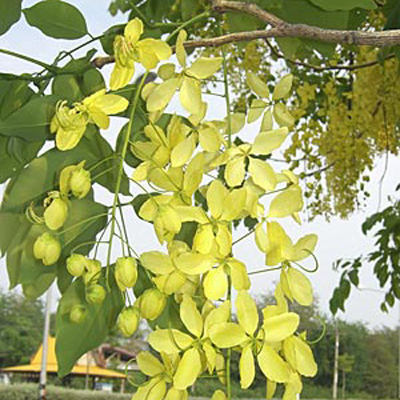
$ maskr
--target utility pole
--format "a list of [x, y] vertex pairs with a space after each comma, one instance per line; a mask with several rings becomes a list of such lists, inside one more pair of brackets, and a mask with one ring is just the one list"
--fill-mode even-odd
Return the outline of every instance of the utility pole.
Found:
[[39, 400], [46, 400], [46, 392], [47, 370], [48, 343], [50, 324], [51, 307], [52, 295], [52, 290], [50, 286], [47, 292], [46, 300], [45, 313], [45, 317], [43, 333], [42, 354], [41, 369], [40, 373], [39, 390]]
[[398, 323], [397, 327], [398, 337], [398, 366], [397, 364], [398, 372], [398, 399], [400, 400], [400, 302], [398, 302]]
[[337, 400], [338, 383], [339, 363], [339, 331], [337, 322], [335, 319], [335, 340], [334, 359], [334, 363], [333, 384], [333, 396], [332, 396], [334, 400]]

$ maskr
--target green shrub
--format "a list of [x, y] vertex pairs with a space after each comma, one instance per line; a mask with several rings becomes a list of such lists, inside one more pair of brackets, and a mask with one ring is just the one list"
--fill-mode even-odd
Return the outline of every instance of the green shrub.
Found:
[[[47, 400], [130, 400], [132, 395], [133, 394], [122, 394], [93, 391], [88, 391], [68, 389], [59, 387], [49, 386], [47, 392]], [[16, 385], [0, 385], [0, 400], [37, 400], [38, 396], [38, 385], [34, 384], [18, 384]]]

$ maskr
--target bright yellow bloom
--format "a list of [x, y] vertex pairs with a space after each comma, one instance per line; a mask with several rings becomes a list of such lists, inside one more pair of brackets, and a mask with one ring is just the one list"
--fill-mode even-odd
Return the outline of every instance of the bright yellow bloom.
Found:
[[121, 96], [110, 94], [106, 94], [106, 90], [103, 89], [86, 98], [81, 102], [75, 103], [73, 108], [69, 108], [64, 101], [58, 103], [56, 109], [56, 113], [52, 120], [50, 127], [51, 133], [56, 133], [56, 145], [58, 149], [63, 151], [72, 149], [79, 143], [86, 130], [87, 124], [92, 123], [103, 129], [107, 129], [109, 125], [109, 119], [108, 115], [112, 114], [116, 114], [125, 110], [129, 104], [128, 100]]
[[139, 18], [135, 18], [129, 21], [125, 28], [124, 35], [118, 35], [114, 41], [114, 45], [115, 65], [111, 75], [110, 86], [111, 90], [116, 90], [125, 86], [131, 81], [135, 71], [135, 63], [141, 63], [146, 70], [150, 70], [156, 67], [160, 61], [169, 59], [171, 56], [171, 50], [167, 43], [151, 38], [140, 40], [139, 39], [143, 32], [143, 23]]
[[183, 107], [191, 114], [197, 115], [201, 110], [203, 106], [201, 87], [201, 81], [210, 77], [219, 70], [222, 64], [222, 58], [211, 58], [201, 57], [194, 62], [191, 67], [187, 67], [186, 62], [187, 56], [183, 44], [187, 37], [187, 33], [183, 30], [181, 30], [178, 37], [176, 45], [176, 53], [179, 63], [183, 69], [182, 73], [176, 74], [174, 70], [168, 74], [168, 79], [153, 88], [147, 99], [147, 108], [149, 112], [155, 112], [164, 109], [168, 104], [172, 98], [176, 90], [180, 89], [180, 101]]
[[228, 150], [228, 158], [225, 171], [225, 180], [230, 187], [240, 186], [245, 178], [246, 172], [246, 162], [248, 162], [248, 171], [254, 183], [267, 192], [274, 190], [277, 184], [277, 177], [275, 172], [271, 166], [266, 162], [256, 157], [258, 155], [268, 155], [281, 146], [288, 134], [288, 128], [281, 128], [276, 130], [259, 133], [253, 145], [245, 144], [232, 148]]
[[210, 330], [210, 338], [215, 345], [220, 348], [227, 348], [239, 346], [243, 349], [239, 365], [242, 388], [248, 388], [255, 378], [254, 353], [258, 353], [257, 359], [261, 369], [268, 379], [278, 382], [286, 382], [285, 373], [290, 371], [289, 365], [285, 362], [273, 348], [271, 344], [281, 342], [292, 335], [298, 327], [299, 322], [299, 318], [297, 314], [286, 312], [276, 317], [266, 318], [259, 332], [259, 320], [257, 307], [255, 302], [246, 290], [239, 291], [235, 302], [237, 311], [238, 324], [227, 322], [214, 325]]
[[141, 351], [137, 357], [138, 364], [141, 371], [150, 378], [144, 385], [140, 386], [136, 393], [133, 395], [132, 400], [141, 400], [145, 399], [158, 400], [188, 400], [188, 394], [186, 390], [181, 390], [174, 387], [167, 388], [173, 383], [174, 376], [179, 368], [180, 362], [179, 356], [175, 355], [168, 355], [164, 353], [161, 353], [162, 362], [148, 351]]
[[277, 84], [273, 92], [272, 101], [269, 100], [270, 94], [267, 84], [261, 80], [255, 73], [247, 72], [247, 83], [250, 88], [259, 98], [253, 99], [248, 115], [248, 123], [251, 123], [255, 121], [262, 115], [264, 115], [261, 125], [261, 131], [271, 130], [273, 125], [272, 114], [279, 126], [288, 127], [293, 125], [295, 121], [293, 117], [283, 103], [276, 103], [276, 101], [283, 99], [290, 93], [292, 87], [293, 77], [291, 74], [285, 75]]
[[227, 321], [230, 315], [230, 302], [226, 301], [220, 307], [216, 308], [212, 307], [211, 311], [201, 315], [193, 300], [187, 295], [183, 295], [183, 299], [180, 308], [180, 316], [183, 323], [191, 335], [172, 329], [159, 329], [151, 333], [149, 337], [149, 343], [157, 352], [165, 352], [168, 354], [176, 354], [183, 351], [184, 353], [174, 377], [174, 387], [181, 390], [185, 389], [193, 383], [203, 370], [201, 361], [202, 357], [206, 359], [209, 373], [212, 373], [217, 366], [218, 355], [217, 350], [213, 347], [209, 337], [209, 332], [215, 324], [219, 324]]
[[[179, 292], [187, 282], [192, 282], [189, 275], [197, 275], [198, 270], [210, 269], [215, 262], [212, 257], [199, 257], [192, 253], [186, 243], [179, 241], [173, 241], [168, 244], [168, 249], [169, 255], [163, 253], [158, 251], [152, 251], [143, 253], [140, 258], [141, 264], [148, 270], [157, 276], [153, 280], [159, 290], [168, 295]], [[190, 260], [190, 271], [181, 269], [181, 265], [186, 265], [188, 257]]]
[[318, 239], [318, 237], [314, 234], [305, 235], [294, 244], [283, 228], [278, 222], [273, 221], [267, 223], [267, 232], [265, 232], [261, 224], [257, 225], [256, 230], [256, 241], [257, 245], [262, 252], [266, 253], [266, 265], [271, 266], [286, 262], [296, 262], [308, 257], [314, 252]]

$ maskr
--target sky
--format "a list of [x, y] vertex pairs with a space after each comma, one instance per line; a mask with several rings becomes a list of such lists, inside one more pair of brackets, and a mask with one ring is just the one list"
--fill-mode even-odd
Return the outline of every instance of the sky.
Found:
[[[361, 225], [367, 216], [377, 211], [379, 200], [379, 190], [378, 183], [384, 170], [385, 160], [381, 159], [376, 162], [369, 189], [371, 197], [366, 208], [354, 214], [347, 220], [333, 218], [328, 222], [322, 218], [318, 218], [311, 223], [304, 222], [300, 228], [294, 224], [285, 225], [294, 240], [307, 233], [318, 233], [319, 241], [316, 251], [320, 266], [318, 272], [310, 276], [322, 310], [328, 314], [329, 310], [328, 301], [340, 277], [332, 268], [333, 262], [339, 258], [349, 258], [368, 253], [373, 247], [374, 241], [373, 237], [365, 237], [361, 231]], [[378, 290], [376, 281], [371, 272], [372, 267], [362, 268], [361, 283], [363, 290], [353, 290], [346, 306], [346, 314], [339, 313], [338, 317], [351, 321], [361, 321], [371, 328], [378, 328], [383, 326], [396, 327], [400, 318], [400, 313], [397, 305], [386, 314], [381, 312], [379, 307], [384, 295]], [[48, 38], [35, 28], [28, 27], [23, 18], [4, 35], [0, 37], [0, 47], [38, 58], [46, 62], [51, 62], [61, 49], [71, 49], [81, 42], [85, 42], [88, 38], [73, 42]], [[106, 12], [110, 0], [69, 0], [85, 14], [90, 33], [95, 36], [100, 34], [110, 26], [127, 21], [126, 17], [120, 14], [116, 17], [112, 17]], [[138, 253], [160, 248], [150, 225], [143, 222], [132, 214], [126, 214], [131, 240]], [[252, 239], [248, 238], [238, 243], [236, 249], [239, 259], [246, 263], [249, 271], [254, 271], [263, 267], [264, 262], [263, 257], [254, 244]], [[390, 157], [382, 188], [382, 198], [381, 207], [386, 206], [388, 196], [394, 194], [394, 188], [399, 182], [400, 158]], [[37, 71], [36, 66], [12, 57], [0, 54], [0, 72], [20, 73]], [[279, 277], [276, 273], [257, 275], [252, 280], [252, 291], [258, 294], [272, 290]], [[206, 118], [223, 120], [225, 111], [223, 101], [214, 99]], [[113, 143], [123, 122], [115, 118], [107, 134], [107, 138]], [[4, 260], [0, 260], [0, 287], [7, 288], [8, 282]], [[96, 188], [96, 197], [99, 201], [111, 203], [111, 196], [107, 191], [101, 188]], [[251, 136], [255, 131], [253, 127], [248, 127], [243, 134]], [[24, 7], [30, 7], [37, 0], [24, 0]], [[112, 66], [105, 66], [104, 73], [108, 77]], [[179, 105], [174, 101], [170, 110], [179, 110]], [[118, 257], [118, 246], [114, 246], [113, 257]], [[101, 55], [101, 49], [94, 44], [85, 49], [98, 48]], [[246, 231], [240, 231], [235, 234], [239, 237]], [[0, 197], [5, 187], [0, 186]]]

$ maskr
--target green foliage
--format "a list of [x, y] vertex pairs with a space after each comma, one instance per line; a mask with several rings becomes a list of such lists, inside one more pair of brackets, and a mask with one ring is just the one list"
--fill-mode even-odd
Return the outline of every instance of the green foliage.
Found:
[[[64, 294], [60, 302], [57, 312], [56, 328], [57, 332], [56, 353], [59, 367], [58, 373], [61, 377], [67, 375], [71, 370], [77, 359], [90, 350], [101, 345], [107, 336], [111, 328], [115, 325], [117, 317], [123, 306], [124, 302], [122, 296], [119, 292], [112, 274], [109, 276], [102, 276], [101, 281], [103, 284], [107, 281], [109, 290], [104, 302], [98, 305], [87, 303], [85, 296], [85, 287], [82, 280], [76, 280], [67, 290]], [[86, 308], [86, 315], [84, 321], [78, 324], [71, 321], [69, 315], [72, 307], [79, 303]]]
[[0, 123], [0, 131], [3, 135], [22, 138], [28, 141], [40, 141], [46, 139], [49, 133], [50, 120], [54, 114], [55, 106], [58, 98], [54, 96], [42, 96], [44, 97], [34, 98], [27, 103]]
[[[47, 388], [46, 398], [49, 400], [77, 400], [75, 399], [84, 400], [129, 400], [132, 396], [129, 394], [106, 393], [91, 391], [75, 390], [51, 386]], [[36, 400], [38, 395], [37, 385], [31, 384], [18, 384], [16, 385], [0, 385], [0, 400]]]
[[88, 33], [85, 19], [81, 12], [74, 6], [66, 2], [59, 0], [45, 0], [47, 1], [42, 1], [27, 9], [23, 10], [25, 16], [27, 21], [30, 25], [39, 28], [45, 35], [59, 39], [77, 39], [83, 37]]
[[327, 11], [346, 10], [351, 10], [357, 8], [361, 8], [371, 10], [378, 8], [376, 4], [373, 0], [337, 0], [334, 2], [327, 0], [309, 0], [314, 4], [318, 6]]
[[339, 286], [334, 290], [330, 305], [330, 309], [334, 315], [340, 309], [345, 312], [344, 305], [350, 294], [351, 286], [359, 287], [359, 272], [362, 267], [368, 263], [373, 264], [373, 272], [378, 282], [381, 289], [386, 292], [381, 305], [381, 310], [387, 312], [389, 308], [393, 307], [396, 299], [400, 299], [400, 257], [399, 253], [400, 241], [400, 202], [396, 200], [393, 204], [382, 211], [374, 214], [366, 219], [362, 226], [362, 231], [366, 235], [371, 231], [375, 229], [376, 247], [365, 256], [361, 256], [349, 261], [338, 260], [336, 263], [336, 268], [342, 271]]
[[37, 349], [42, 339], [42, 330], [44, 321], [42, 304], [40, 300], [30, 300], [19, 294], [11, 292], [5, 293], [0, 290], [0, 367], [29, 363], [30, 357]]
[[1, 14], [0, 23], [0, 35], [2, 35], [8, 31], [12, 25], [20, 19], [21, 15], [21, 6], [22, 0], [15, 0], [10, 2], [9, 0], [0, 0], [0, 16]]

